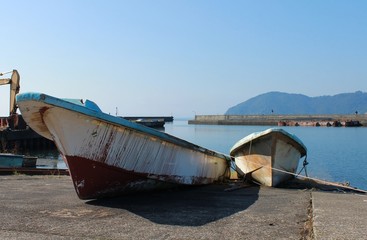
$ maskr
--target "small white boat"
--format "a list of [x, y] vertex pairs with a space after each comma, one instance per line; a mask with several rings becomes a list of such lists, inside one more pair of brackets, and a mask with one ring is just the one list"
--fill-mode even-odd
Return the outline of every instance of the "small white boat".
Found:
[[252, 133], [239, 141], [233, 146], [230, 152], [230, 155], [235, 158], [235, 162], [238, 173], [252, 179], [261, 184], [268, 186], [275, 186], [294, 177], [298, 166], [299, 160], [307, 154], [307, 149], [300, 139], [282, 129], [273, 128], [260, 132]]
[[32, 129], [45, 138], [53, 140], [67, 165], [79, 198], [88, 199], [116, 195], [132, 191], [137, 191], [172, 186], [177, 184], [188, 185], [197, 185], [213, 183], [229, 175], [230, 157], [204, 148], [175, 137], [140, 124], [134, 123], [122, 118], [103, 113], [96, 104], [88, 100], [84, 101], [70, 99], [66, 100], [39, 93], [25, 93], [17, 95], [17, 103], [25, 121]]

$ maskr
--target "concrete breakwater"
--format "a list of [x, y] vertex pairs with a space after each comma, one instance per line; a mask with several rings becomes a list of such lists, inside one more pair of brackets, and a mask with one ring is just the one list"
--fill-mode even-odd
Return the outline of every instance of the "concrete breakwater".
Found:
[[367, 114], [352, 114], [346, 115], [333, 114], [329, 115], [195, 115], [195, 119], [187, 121], [190, 124], [200, 124], [223, 125], [250, 125], [289, 126], [351, 126], [359, 123], [363, 126], [367, 126]]

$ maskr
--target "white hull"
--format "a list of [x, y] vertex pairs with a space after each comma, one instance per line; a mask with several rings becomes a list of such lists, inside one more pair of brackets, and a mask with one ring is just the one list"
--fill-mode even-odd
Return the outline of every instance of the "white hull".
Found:
[[45, 95], [40, 95], [47, 100], [34, 99], [20, 100], [18, 104], [24, 118], [31, 128], [41, 135], [53, 140], [67, 163], [77, 192], [80, 198], [93, 198], [105, 195], [114, 195], [129, 189], [135, 189], [154, 188], [160, 182], [179, 184], [209, 184], [222, 178], [228, 171], [228, 158], [222, 155], [161, 132], [121, 119], [110, 116], [101, 112], [94, 113], [89, 110], [79, 106], [75, 107], [61, 100]]
[[268, 186], [276, 186], [281, 183], [294, 177], [294, 173], [296, 172], [300, 158], [306, 154], [306, 149], [300, 140], [280, 129], [270, 129], [260, 133], [251, 134], [237, 143], [231, 150], [231, 155], [235, 157], [236, 166], [240, 174], [245, 175], [262, 184]]

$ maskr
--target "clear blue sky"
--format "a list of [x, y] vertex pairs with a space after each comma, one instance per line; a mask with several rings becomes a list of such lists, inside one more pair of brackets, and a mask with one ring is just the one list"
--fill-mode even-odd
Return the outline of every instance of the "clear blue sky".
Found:
[[[115, 114], [117, 106], [119, 115], [172, 115], [176, 117], [191, 117], [195, 114], [222, 114], [230, 107], [263, 93], [274, 91], [305, 94], [309, 96], [332, 95], [345, 92], [367, 91], [367, 1], [309, 0], [301, 1], [202, 1], [198, 0], [176, 1], [101, 1], [77, 1], [73, 0], [55, 1], [1, 0], [0, 72], [17, 69], [21, 76], [21, 92], [43, 92], [57, 97], [90, 99], [96, 102], [104, 112]], [[8, 86], [0, 86], [1, 116], [8, 114]]]

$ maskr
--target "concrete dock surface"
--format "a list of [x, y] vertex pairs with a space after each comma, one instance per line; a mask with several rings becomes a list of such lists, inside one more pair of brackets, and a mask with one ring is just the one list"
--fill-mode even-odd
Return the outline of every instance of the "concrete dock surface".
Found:
[[355, 194], [343, 194], [319, 192], [312, 192], [313, 212], [313, 228], [315, 239], [367, 239], [367, 195]]
[[352, 193], [338, 193], [298, 188], [274, 188], [245, 185], [234, 190], [233, 185], [227, 184], [180, 188], [162, 191], [134, 194], [113, 198], [87, 201], [78, 199], [69, 176], [49, 176], [6, 175], [0, 177], [0, 239], [366, 239], [367, 214], [367, 195]]

